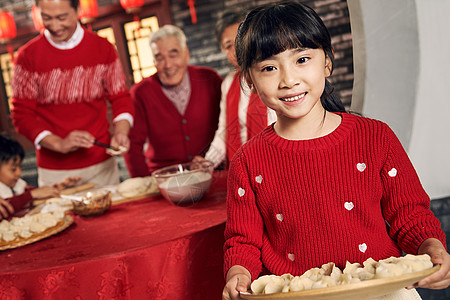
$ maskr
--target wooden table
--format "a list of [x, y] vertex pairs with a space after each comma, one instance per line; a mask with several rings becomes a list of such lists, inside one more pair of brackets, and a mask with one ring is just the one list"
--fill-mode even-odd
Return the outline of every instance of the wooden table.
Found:
[[221, 292], [224, 286], [223, 271], [223, 234], [226, 218], [226, 172], [216, 172], [209, 192], [200, 202], [182, 207], [173, 205], [159, 195], [114, 206], [104, 214], [96, 217], [84, 217], [74, 216], [75, 222], [67, 229], [46, 239], [23, 247], [0, 252], [0, 296], [9, 296], [13, 299], [199, 299], [221, 299]]

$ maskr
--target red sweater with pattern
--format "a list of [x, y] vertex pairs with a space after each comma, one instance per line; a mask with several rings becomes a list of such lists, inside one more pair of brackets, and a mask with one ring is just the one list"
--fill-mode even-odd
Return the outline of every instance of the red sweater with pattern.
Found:
[[[89, 132], [98, 140], [109, 143], [110, 138], [106, 98], [111, 104], [113, 118], [122, 113], [134, 113], [132, 101], [127, 88], [124, 74], [114, 46], [105, 39], [85, 30], [83, 40], [73, 49], [61, 50], [52, 46], [42, 34], [19, 49], [14, 68], [12, 110], [12, 118], [17, 131], [32, 141], [43, 131], [47, 130], [63, 138], [67, 136], [72, 130], [84, 130]], [[61, 170], [84, 168], [101, 162], [109, 158], [104, 149], [98, 147], [84, 148], [65, 154], [53, 151], [43, 147], [36, 152], [38, 167]]]
[[[217, 128], [218, 121], [222, 79], [217, 72], [209, 68], [189, 65], [188, 69], [191, 87], [191, 95], [185, 112], [182, 116], [174, 105], [164, 94], [157, 74], [146, 78], [132, 87], [131, 92], [134, 101], [136, 113], [134, 126], [130, 132], [130, 149], [124, 156], [131, 177], [148, 176], [153, 171], [159, 168], [174, 164], [189, 162], [196, 155], [204, 155], [208, 149]], [[148, 146], [144, 155], [143, 149], [146, 141], [148, 141]]]
[[425, 239], [435, 237], [445, 245], [445, 235], [429, 207], [430, 202], [407, 155], [396, 136], [387, 125], [379, 121], [342, 113], [342, 122], [333, 132], [326, 136], [317, 139], [295, 141], [283, 139], [274, 132], [273, 124], [247, 143], [236, 154], [231, 164], [228, 177], [227, 215], [224, 272], [234, 265], [242, 265], [250, 271], [254, 280], [264, 268], [276, 275], [287, 273], [299, 276], [309, 269], [333, 261], [342, 269], [347, 261], [361, 263], [370, 257], [376, 260], [399, 255], [403, 252], [416, 254], [418, 248]]

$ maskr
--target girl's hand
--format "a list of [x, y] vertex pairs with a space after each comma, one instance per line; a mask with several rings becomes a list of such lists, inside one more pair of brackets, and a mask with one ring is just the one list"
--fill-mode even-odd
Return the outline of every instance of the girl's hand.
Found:
[[14, 209], [12, 205], [7, 201], [2, 198], [0, 198], [0, 220], [6, 219], [7, 218], [14, 213]]
[[58, 197], [59, 195], [59, 191], [56, 187], [48, 186], [44, 186], [42, 187], [36, 188], [30, 191], [31, 195], [33, 199], [42, 199], [54, 197]]
[[419, 248], [418, 254], [427, 254], [431, 256], [431, 261], [435, 264], [440, 264], [441, 266], [440, 270], [433, 274], [419, 281], [414, 287], [417, 287], [433, 289], [442, 289], [447, 288], [450, 284], [450, 254], [446, 251], [444, 247], [440, 241], [434, 238], [430, 238], [425, 240]]
[[238, 292], [246, 292], [250, 288], [251, 280], [251, 276], [249, 271], [245, 268], [239, 265], [235, 265], [230, 268], [227, 273], [226, 280], [226, 284], [223, 291], [222, 298], [224, 300], [234, 300], [241, 299]]

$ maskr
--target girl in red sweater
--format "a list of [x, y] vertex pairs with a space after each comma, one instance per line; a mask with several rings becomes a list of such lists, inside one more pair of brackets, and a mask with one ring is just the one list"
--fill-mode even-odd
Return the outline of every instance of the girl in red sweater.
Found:
[[[239, 292], [249, 290], [250, 283], [262, 274], [285, 274], [300, 275], [309, 269], [331, 262], [343, 269], [346, 262], [361, 263], [370, 257], [376, 260], [402, 255], [402, 251], [413, 254], [429, 254], [434, 264], [441, 264], [440, 270], [419, 282], [420, 287], [442, 289], [450, 284], [450, 257], [445, 248], [445, 236], [438, 221], [429, 209], [429, 198], [423, 189], [414, 169], [399, 141], [391, 129], [382, 122], [346, 113], [327, 80], [333, 69], [333, 52], [329, 33], [320, 18], [311, 8], [297, 2], [284, 2], [262, 6], [251, 11], [240, 26], [236, 42], [236, 52], [242, 75], [249, 85], [253, 93], [257, 93], [264, 104], [276, 112], [278, 120], [240, 148], [232, 160], [229, 171], [227, 203], [228, 213], [225, 235], [224, 270], [226, 274], [226, 285], [223, 291], [223, 299], [239, 299]], [[406, 293], [406, 298], [419, 297], [416, 291], [403, 289], [399, 293]]]

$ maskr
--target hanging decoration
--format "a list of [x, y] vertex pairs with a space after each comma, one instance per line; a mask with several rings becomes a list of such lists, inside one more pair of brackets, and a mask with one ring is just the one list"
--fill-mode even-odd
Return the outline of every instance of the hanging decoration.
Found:
[[141, 9], [144, 3], [144, 0], [120, 0], [120, 2], [121, 6], [125, 9], [127, 13], [132, 14], [137, 14]]
[[191, 18], [192, 23], [195, 24], [197, 23], [197, 17], [195, 7], [195, 0], [188, 0], [187, 3], [188, 7], [189, 6]]
[[35, 5], [33, 5], [31, 11], [32, 20], [35, 28], [38, 32], [42, 32], [40, 31], [44, 30], [44, 27], [42, 19], [39, 8]]
[[0, 43], [6, 43], [7, 45], [7, 50], [11, 56], [11, 60], [13, 63], [14, 59], [14, 50], [10, 42], [13, 39], [17, 36], [17, 30], [13, 15], [11, 13], [4, 11], [0, 11]]
[[80, 7], [79, 18], [81, 22], [82, 23], [87, 25], [89, 30], [93, 30], [91, 24], [95, 19], [98, 15], [98, 5], [97, 0], [80, 0], [79, 7]]
[[121, 5], [125, 10], [128, 14], [133, 14], [134, 16], [134, 21], [136, 22], [137, 26], [137, 33], [139, 37], [140, 35], [140, 20], [138, 14], [144, 4], [144, 0], [120, 0]]

